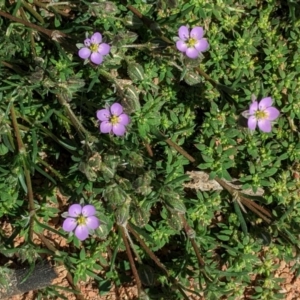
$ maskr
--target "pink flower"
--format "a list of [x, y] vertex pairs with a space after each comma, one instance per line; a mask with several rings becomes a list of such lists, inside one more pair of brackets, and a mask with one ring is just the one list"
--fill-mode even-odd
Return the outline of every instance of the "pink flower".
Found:
[[75, 235], [78, 239], [82, 241], [86, 239], [91, 231], [97, 229], [100, 224], [99, 219], [95, 216], [96, 212], [94, 205], [86, 205], [82, 207], [80, 204], [72, 204], [69, 208], [66, 218], [63, 223], [63, 228], [66, 232], [70, 232], [74, 231]]
[[99, 32], [95, 32], [91, 37], [84, 40], [84, 47], [81, 48], [78, 53], [79, 57], [83, 59], [90, 59], [94, 64], [98, 65], [102, 63], [103, 61], [103, 56], [107, 55], [108, 54], [110, 50], [110, 46], [109, 45], [105, 43], [101, 43], [102, 41], [102, 36]]
[[262, 99], [259, 103], [256, 100], [251, 103], [249, 110], [245, 112], [248, 118], [248, 128], [251, 130], [255, 130], [255, 129], [258, 124], [259, 129], [263, 131], [264, 132], [270, 132], [272, 128], [272, 121], [273, 121], [279, 117], [280, 113], [278, 109], [272, 106], [273, 101], [271, 97], [267, 97]]
[[101, 120], [100, 127], [100, 132], [103, 133], [112, 133], [118, 136], [122, 136], [124, 135], [126, 131], [126, 127], [124, 127], [130, 123], [130, 119], [128, 115], [124, 113], [123, 112], [123, 106], [118, 103], [113, 103], [109, 109], [102, 109], [97, 111], [97, 117], [100, 122]]
[[194, 27], [190, 32], [188, 27], [186, 26], [181, 26], [178, 31], [179, 39], [176, 43], [176, 46], [178, 50], [186, 54], [189, 58], [196, 59], [200, 54], [200, 53], [205, 51], [210, 47], [206, 38], [203, 38], [204, 34], [204, 31], [202, 27]]

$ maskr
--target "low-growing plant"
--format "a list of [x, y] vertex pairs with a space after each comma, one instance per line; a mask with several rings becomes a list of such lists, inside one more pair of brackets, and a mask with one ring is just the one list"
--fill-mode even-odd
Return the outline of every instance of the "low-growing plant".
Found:
[[[300, 145], [299, 141], [300, 39], [299, 4], [295, 1], [218, 0], [96, 1], [25, 1], [0, 2], [0, 73], [0, 173], [0, 222], [10, 226], [10, 232], [1, 231], [0, 250], [7, 264], [1, 272], [6, 274], [10, 258], [15, 258], [31, 267], [46, 255], [58, 265], [66, 266], [73, 294], [79, 294], [78, 283], [92, 279], [103, 296], [114, 285], [118, 287], [127, 282], [136, 283], [139, 299], [235, 299], [281, 299], [285, 296], [279, 292], [281, 280], [275, 277], [275, 260], [295, 260], [294, 270], [298, 275], [298, 263], [300, 211], [299, 198], [300, 188], [299, 173]], [[59, 287], [53, 286], [40, 291], [37, 297], [64, 297]], [[66, 240], [66, 247], [51, 239], [50, 233], [58, 240]], [[0, 286], [8, 287], [2, 276]], [[23, 241], [15, 247], [16, 238]]]

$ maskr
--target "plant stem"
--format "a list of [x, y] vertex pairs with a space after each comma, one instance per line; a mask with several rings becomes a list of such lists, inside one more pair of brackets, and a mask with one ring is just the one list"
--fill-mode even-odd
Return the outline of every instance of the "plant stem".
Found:
[[126, 236], [124, 228], [122, 226], [118, 226], [120, 231], [122, 235], [122, 238], [126, 248], [126, 252], [128, 257], [132, 272], [136, 282], [138, 291], [139, 298], [142, 293], [142, 287], [140, 279], [134, 261], [129, 244], [127, 239]]
[[17, 141], [18, 148], [19, 154], [24, 158], [22, 159], [24, 172], [27, 188], [27, 194], [29, 205], [29, 215], [30, 219], [29, 224], [29, 240], [32, 241], [33, 233], [34, 218], [33, 217], [35, 213], [34, 197], [33, 194], [31, 178], [27, 163], [27, 156], [26, 149], [23, 143], [20, 132], [16, 117], [15, 111], [13, 103], [12, 102], [10, 109], [12, 123]]
[[54, 33], [55, 33], [61, 37], [65, 37], [68, 36], [64, 33], [57, 30], [52, 30], [46, 29], [42, 27], [32, 23], [25, 21], [24, 20], [11, 15], [5, 12], [0, 10], [0, 16], [2, 16], [11, 20], [15, 22], [20, 23], [28, 27], [38, 31], [45, 34], [46, 35], [50, 38], [53, 39], [54, 37]]
[[128, 229], [133, 235], [143, 248], [149, 256], [157, 265], [160, 268], [165, 272], [168, 277], [169, 277], [169, 273], [165, 266], [162, 264], [156, 256], [149, 248], [145, 243], [139, 236], [129, 223], [127, 223], [127, 227]]
[[[35, 233], [41, 240], [49, 250], [58, 255], [59, 255], [59, 249], [58, 251], [47, 238], [42, 234], [35, 232]], [[66, 276], [69, 283], [72, 287], [72, 288], [78, 292], [78, 294], [75, 294], [76, 299], [81, 300], [85, 300], [81, 293], [81, 292], [80, 288], [75, 285], [74, 284], [72, 277], [72, 276], [68, 270]], [[57, 262], [61, 265], [63, 265], [63, 262]]]
[[190, 234], [191, 229], [186, 220], [183, 214], [181, 217], [181, 218], [183, 222], [185, 233], [186, 231], [187, 236], [190, 240], [192, 244], [194, 250], [198, 261], [199, 267], [199, 268], [203, 268], [205, 265], [205, 263], [201, 256], [197, 245], [194, 238], [190, 236], [189, 232]]
[[85, 140], [90, 135], [89, 133], [83, 126], [74, 113], [69, 104], [61, 95], [57, 95], [57, 97], [60, 103], [63, 107], [65, 107], [67, 114], [71, 121], [74, 127], [75, 127], [79, 134], [81, 139]]
[[189, 298], [185, 293], [181, 286], [180, 285], [176, 280], [177, 279], [172, 278], [169, 273], [165, 266], [164, 266], [156, 256], [149, 248], [136, 232], [133, 228], [128, 222], [127, 224], [127, 228], [134, 236], [140, 244], [145, 251], [149, 256], [157, 265], [157, 266], [163, 270], [168, 278], [180, 291], [184, 298], [184, 299], [189, 300]]
[[69, 17], [69, 14], [60, 10], [55, 8], [54, 5], [49, 5], [52, 3], [46, 4], [42, 3], [36, 0], [33, 0], [33, 2], [35, 5], [40, 7], [44, 9], [49, 11], [53, 10], [54, 13], [57, 13], [63, 16], [68, 17]]
[[22, 5], [38, 20], [41, 24], [44, 24], [45, 23], [43, 18], [42, 18], [40, 14], [36, 13], [38, 12], [34, 10], [26, 1], [22, 1]]
[[39, 157], [37, 157], [38, 162], [45, 166], [48, 169], [60, 180], [63, 181], [64, 177], [56, 170], [54, 168], [41, 158]]
[[99, 74], [107, 79], [108, 81], [114, 83], [119, 93], [123, 96], [124, 96], [123, 93], [122, 87], [120, 85], [117, 79], [114, 78], [110, 73], [106, 71], [102, 68], [97, 70]]
[[190, 155], [182, 148], [174, 142], [169, 138], [167, 138], [166, 141], [166, 143], [172, 147], [185, 157], [191, 162], [194, 163], [196, 160]]

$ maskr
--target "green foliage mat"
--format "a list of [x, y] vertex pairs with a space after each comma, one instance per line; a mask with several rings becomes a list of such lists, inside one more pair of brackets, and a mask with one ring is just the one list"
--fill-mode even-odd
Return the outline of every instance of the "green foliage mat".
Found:
[[[11, 257], [32, 266], [45, 254], [66, 267], [74, 282], [74, 291], [78, 281], [92, 278], [101, 295], [107, 293], [113, 284], [119, 286], [127, 280], [136, 282], [140, 299], [189, 299], [188, 293], [208, 299], [243, 299], [253, 277], [251, 299], [282, 299], [279, 278], [275, 278], [274, 258], [288, 261], [296, 259], [293, 271], [298, 274], [299, 227], [300, 221], [300, 164], [299, 120], [300, 116], [300, 6], [298, 1], [211, 0], [59, 1], [20, 0], [0, 1], [0, 221], [11, 224], [12, 234], [0, 233], [0, 249], [5, 267]], [[185, 173], [201, 171], [206, 179], [196, 188], [187, 187], [191, 178]], [[53, 286], [39, 291], [38, 297], [62, 298], [59, 288]], [[91, 205], [89, 217], [81, 213], [72, 216], [69, 209], [72, 204]], [[45, 229], [67, 241], [67, 247], [52, 244], [44, 235]], [[7, 268], [1, 268], [0, 286], [7, 287]], [[120, 103], [125, 111], [118, 113], [111, 108], [114, 103]], [[200, 36], [189, 30], [199, 26], [205, 31]], [[42, 239], [42, 245], [37, 245], [32, 241], [35, 233]], [[16, 237], [24, 237], [24, 243], [14, 248]], [[188, 36], [182, 36], [182, 26], [188, 26]], [[95, 32], [101, 33], [102, 40], [93, 40]], [[260, 101], [266, 98], [271, 101], [266, 107]], [[86, 230], [84, 239], [76, 229]], [[190, 58], [190, 51], [197, 55], [195, 59]], [[66, 202], [57, 196], [59, 190]]]

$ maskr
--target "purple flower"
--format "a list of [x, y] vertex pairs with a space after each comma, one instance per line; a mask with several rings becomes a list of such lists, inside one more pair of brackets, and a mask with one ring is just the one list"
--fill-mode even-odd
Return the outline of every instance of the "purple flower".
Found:
[[114, 132], [112, 133], [118, 136], [122, 136], [124, 135], [126, 130], [125, 126], [129, 124], [130, 123], [130, 119], [128, 115], [124, 113], [123, 112], [123, 107], [119, 103], [115, 103], [111, 105], [110, 109], [102, 109], [97, 111], [97, 117], [100, 122], [101, 120], [100, 128], [100, 132], [105, 133], [109, 133]]
[[102, 36], [98, 31], [91, 36], [91, 38], [86, 38], [84, 41], [84, 46], [86, 47], [81, 48], [78, 53], [79, 57], [83, 59], [87, 59], [89, 58], [93, 63], [97, 65], [101, 64], [103, 60], [103, 56], [107, 55], [108, 54], [110, 50], [110, 46], [109, 45], [105, 43], [101, 43], [102, 41]]
[[263, 131], [264, 132], [270, 132], [271, 130], [272, 123], [271, 122], [278, 118], [280, 113], [278, 109], [276, 108], [271, 106], [273, 101], [271, 97], [267, 97], [262, 99], [259, 103], [258, 103], [255, 98], [254, 100], [251, 104], [249, 110], [245, 112], [247, 117], [248, 117], [248, 128], [251, 130], [255, 130], [255, 129], [258, 124], [259, 129]]
[[200, 54], [200, 53], [205, 51], [208, 49], [209, 45], [206, 38], [203, 38], [204, 32], [203, 28], [201, 27], [194, 27], [189, 33], [189, 28], [186, 26], [181, 26], [178, 31], [179, 39], [176, 43], [176, 46], [178, 50], [186, 54], [189, 58], [196, 59]]
[[95, 216], [96, 212], [94, 205], [86, 205], [82, 207], [80, 204], [72, 204], [69, 208], [66, 218], [63, 223], [63, 228], [66, 232], [70, 232], [74, 231], [75, 235], [78, 239], [82, 241], [86, 239], [91, 231], [97, 229], [100, 224], [99, 219]]

